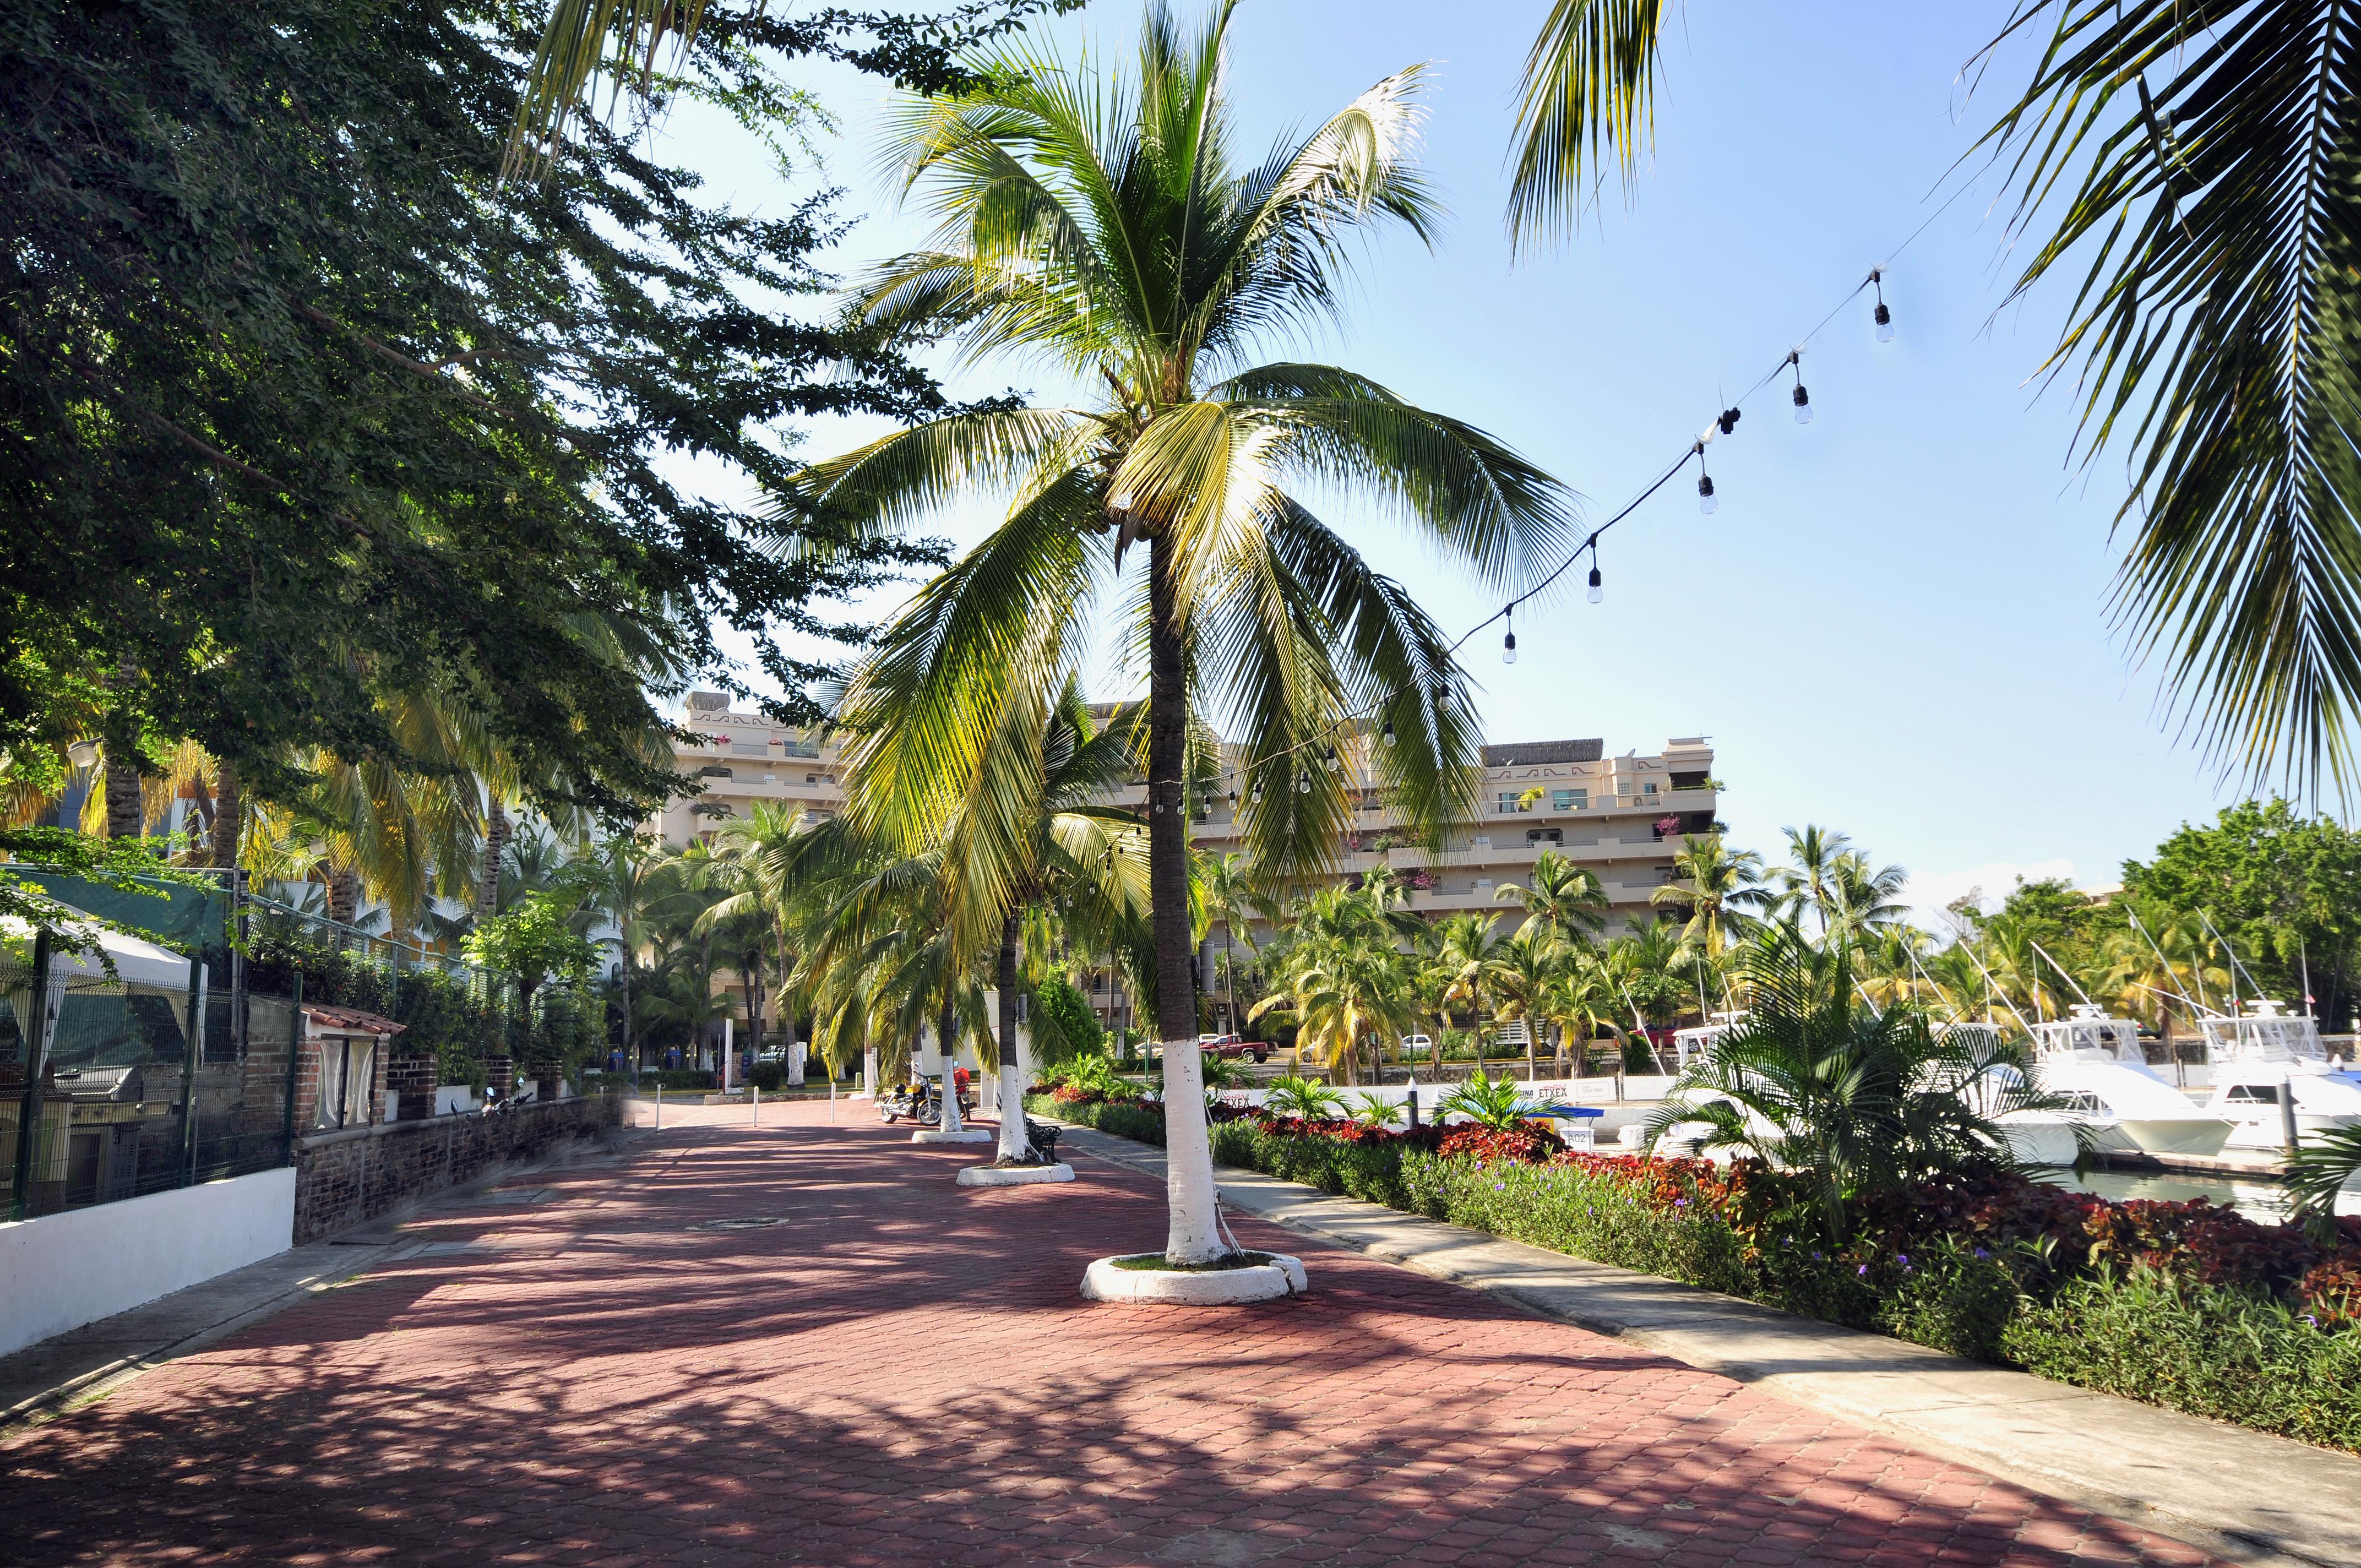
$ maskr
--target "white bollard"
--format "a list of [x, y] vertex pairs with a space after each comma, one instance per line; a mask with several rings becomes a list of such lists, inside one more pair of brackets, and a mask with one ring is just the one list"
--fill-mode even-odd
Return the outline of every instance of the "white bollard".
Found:
[[829, 1119], [831, 1124], [835, 1123], [836, 1113], [837, 1087], [835, 1082], [831, 1077], [829, 1087]]
[[759, 1085], [753, 1085], [752, 1092], [752, 1124], [758, 1127], [759, 1124], [760, 1091]]
[[654, 1130], [661, 1130], [661, 1119], [663, 1098], [663, 1083], [659, 1081], [656, 1093]]

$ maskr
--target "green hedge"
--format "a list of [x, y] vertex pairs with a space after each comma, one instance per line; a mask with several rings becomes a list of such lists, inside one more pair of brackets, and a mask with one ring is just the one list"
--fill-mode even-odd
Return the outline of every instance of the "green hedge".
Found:
[[2332, 1447], [2361, 1452], [2361, 1332], [2324, 1332], [2280, 1304], [2235, 1289], [2180, 1283], [2146, 1269], [2074, 1281], [2046, 1303], [2026, 1302], [2007, 1325], [2000, 1341], [2005, 1357], [2040, 1376]]
[[[1396, 1143], [1359, 1144], [1273, 1132], [1248, 1119], [1215, 1124], [1211, 1138], [1215, 1160], [1576, 1255], [1673, 1279], [1982, 1360], [2016, 1365], [2042, 1376], [2328, 1446], [2361, 1452], [2361, 1331], [2323, 1330], [2283, 1301], [2248, 1290], [2179, 1283], [2148, 1268], [2059, 1278], [2044, 1265], [2012, 1273], [2005, 1258], [1961, 1242], [1938, 1241], [1915, 1255], [1879, 1255], [1789, 1244], [1754, 1253], [1722, 1218], [1675, 1199], [1671, 1207], [1628, 1178], [1576, 1164], [1540, 1165], [1442, 1156]], [[1027, 1109], [1161, 1146], [1161, 1117], [1124, 1102], [1061, 1104], [1036, 1095]]]
[[1159, 1147], [1166, 1146], [1164, 1124], [1161, 1112], [1135, 1102], [1115, 1101], [1060, 1103], [1049, 1095], [1029, 1095], [1024, 1102], [1028, 1113], [1068, 1121]]

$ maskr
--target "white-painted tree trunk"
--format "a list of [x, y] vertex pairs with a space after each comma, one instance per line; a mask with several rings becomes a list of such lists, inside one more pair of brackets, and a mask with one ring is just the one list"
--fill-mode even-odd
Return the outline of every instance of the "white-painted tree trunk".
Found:
[[961, 1115], [956, 1083], [956, 1059], [954, 1051], [943, 1050], [939, 1056], [942, 1112], [939, 1128], [946, 1133], [957, 1133], [965, 1130]]
[[878, 1081], [880, 1069], [880, 1052], [873, 1044], [865, 1047], [862, 1070], [863, 1074], [862, 1091], [873, 1099], [881, 1091]]
[[1220, 1234], [1216, 1212], [1217, 1193], [1212, 1172], [1201, 1048], [1193, 1038], [1163, 1043], [1158, 1047], [1163, 1062], [1163, 1092], [1167, 1139], [1168, 1196], [1170, 1221], [1167, 1258], [1174, 1264], [1191, 1265], [1213, 1261], [1229, 1251]]
[[1000, 1160], [1022, 1162], [1030, 1159], [1030, 1144], [1026, 1133], [1026, 1119], [1023, 1105], [1024, 1079], [1020, 1067], [1015, 1063], [1003, 1063], [998, 1073], [1000, 1109], [1000, 1133], [996, 1155]]

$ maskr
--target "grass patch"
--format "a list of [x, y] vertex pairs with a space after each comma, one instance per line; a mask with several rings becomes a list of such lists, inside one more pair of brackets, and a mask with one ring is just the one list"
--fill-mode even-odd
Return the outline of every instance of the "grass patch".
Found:
[[1273, 1260], [1273, 1255], [1257, 1252], [1237, 1252], [1203, 1264], [1191, 1265], [1170, 1264], [1162, 1254], [1148, 1254], [1120, 1256], [1112, 1260], [1116, 1267], [1133, 1271], [1199, 1273], [1223, 1272], [1269, 1265]]

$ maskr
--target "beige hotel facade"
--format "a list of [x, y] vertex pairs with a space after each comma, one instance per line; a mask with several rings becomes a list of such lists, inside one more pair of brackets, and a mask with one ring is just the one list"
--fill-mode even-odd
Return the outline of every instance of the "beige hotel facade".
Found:
[[[1356, 819], [1334, 874], [1348, 878], [1388, 864], [1409, 881], [1429, 883], [1411, 892], [1411, 908], [1433, 915], [1484, 910], [1511, 920], [1517, 906], [1497, 896], [1499, 886], [1524, 882], [1537, 855], [1553, 849], [1597, 875], [1609, 900], [1609, 931], [1660, 917], [1652, 894], [1674, 877], [1672, 856], [1683, 836], [1713, 830], [1719, 799], [1713, 751], [1706, 737], [1672, 738], [1657, 753], [1608, 756], [1596, 738], [1486, 745], [1479, 816], [1451, 831], [1440, 848], [1392, 846], [1384, 840], [1401, 828], [1365, 769], [1367, 738], [1337, 759], [1355, 788]], [[701, 743], [675, 747], [676, 766], [704, 780], [704, 794], [670, 802], [652, 826], [668, 844], [680, 848], [764, 801], [799, 806], [822, 817], [843, 808], [841, 767], [837, 742], [731, 707], [721, 693], [690, 693], [685, 727], [705, 737]], [[1197, 845], [1215, 852], [1241, 848], [1226, 792], [1218, 792], [1192, 829]], [[1110, 1023], [1133, 1024], [1119, 984], [1099, 972], [1085, 976], [1086, 995]], [[1121, 799], [1144, 811], [1145, 786], [1134, 784]]]

